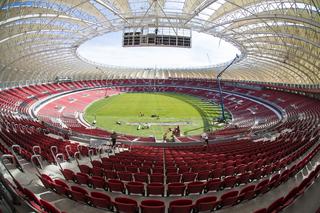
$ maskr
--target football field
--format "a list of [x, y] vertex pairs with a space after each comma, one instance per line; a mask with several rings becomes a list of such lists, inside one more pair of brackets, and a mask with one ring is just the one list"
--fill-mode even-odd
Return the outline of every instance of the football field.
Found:
[[200, 134], [207, 129], [215, 129], [219, 127], [212, 125], [212, 121], [216, 119], [220, 114], [220, 108], [216, 105], [200, 98], [188, 95], [173, 93], [123, 93], [123, 94], [111, 96], [95, 102], [86, 109], [84, 116], [88, 123], [92, 123], [96, 119], [96, 126], [100, 128], [121, 133], [139, 136], [154, 136], [158, 139], [162, 139], [163, 135], [169, 128], [173, 128], [179, 125], [182, 135], [187, 136]]

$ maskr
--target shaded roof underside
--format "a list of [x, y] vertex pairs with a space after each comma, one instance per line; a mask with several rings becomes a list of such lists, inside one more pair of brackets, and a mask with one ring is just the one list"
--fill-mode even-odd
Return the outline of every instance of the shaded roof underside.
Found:
[[126, 26], [138, 27], [152, 25], [157, 22], [162, 26], [185, 27], [198, 31], [214, 35], [232, 43], [242, 51], [242, 59], [234, 65], [224, 74], [224, 78], [242, 80], [248, 80], [302, 84], [320, 84], [320, 23], [319, 0], [272, 0], [268, 1], [246, 0], [67, 0], [25, 0], [19, 1], [5, 0], [0, 2], [0, 81], [15, 81], [35, 79], [53, 79], [57, 76], [70, 76], [78, 79], [91, 78], [157, 78], [180, 77], [203, 78], [215, 76], [219, 68], [172, 70], [161, 70], [118, 68], [105, 67], [87, 62], [80, 58], [76, 53], [77, 47], [85, 41], [96, 36], [109, 32], [122, 30]]

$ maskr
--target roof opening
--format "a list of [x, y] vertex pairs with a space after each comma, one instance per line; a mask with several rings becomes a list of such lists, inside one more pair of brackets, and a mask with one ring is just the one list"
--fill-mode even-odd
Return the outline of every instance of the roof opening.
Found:
[[215, 66], [222, 63], [232, 60], [236, 54], [240, 54], [240, 51], [233, 45], [219, 38], [214, 37], [210, 35], [193, 31], [192, 34], [192, 48], [160, 47], [144, 47], [126, 48], [122, 47], [122, 32], [115, 32], [96, 37], [83, 43], [77, 50], [79, 56], [91, 62], [111, 66], [116, 66], [140, 68], [191, 68]]

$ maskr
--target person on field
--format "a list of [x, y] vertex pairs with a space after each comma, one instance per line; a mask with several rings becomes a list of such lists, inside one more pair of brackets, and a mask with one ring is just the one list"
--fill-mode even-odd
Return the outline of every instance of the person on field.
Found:
[[173, 133], [176, 137], [180, 137], [180, 129], [179, 124], [175, 129], [174, 127]]

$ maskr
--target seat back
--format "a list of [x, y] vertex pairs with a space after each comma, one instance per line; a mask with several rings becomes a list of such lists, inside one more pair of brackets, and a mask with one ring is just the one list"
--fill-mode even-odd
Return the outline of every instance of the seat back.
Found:
[[155, 200], [144, 200], [142, 201], [141, 202], [141, 206], [140, 204], [141, 212], [144, 213], [164, 213], [165, 211], [165, 203], [163, 201]]
[[115, 197], [114, 205], [118, 212], [134, 213], [138, 212], [138, 205], [136, 201], [132, 199], [128, 198], [121, 197], [117, 197], [116, 199]]
[[283, 197], [282, 197], [280, 198], [279, 198], [272, 203], [271, 203], [267, 209], [267, 212], [271, 212], [270, 213], [274, 211], [279, 209], [282, 205], [283, 201]]
[[64, 169], [61, 171], [66, 180], [73, 180], [74, 182], [75, 178], [75, 175], [73, 171], [68, 169]]
[[46, 201], [41, 199], [40, 201], [41, 205], [45, 211], [52, 213], [60, 213], [60, 211], [54, 206], [50, 203]]
[[190, 199], [180, 199], [172, 201], [169, 204], [169, 212], [172, 213], [190, 213], [192, 211], [193, 207], [192, 200]]
[[111, 209], [112, 205], [111, 198], [107, 195], [103, 193], [99, 192], [91, 192], [90, 200], [93, 206], [102, 208], [106, 208]]
[[33, 192], [26, 188], [23, 188], [23, 192], [26, 197], [31, 201], [35, 202], [36, 204], [41, 205], [40, 202], [40, 201], [37, 197]]
[[197, 200], [195, 204], [195, 208], [197, 212], [202, 211], [213, 211], [217, 206], [218, 205], [217, 198], [216, 196], [207, 196], [209, 197], [204, 197]]

